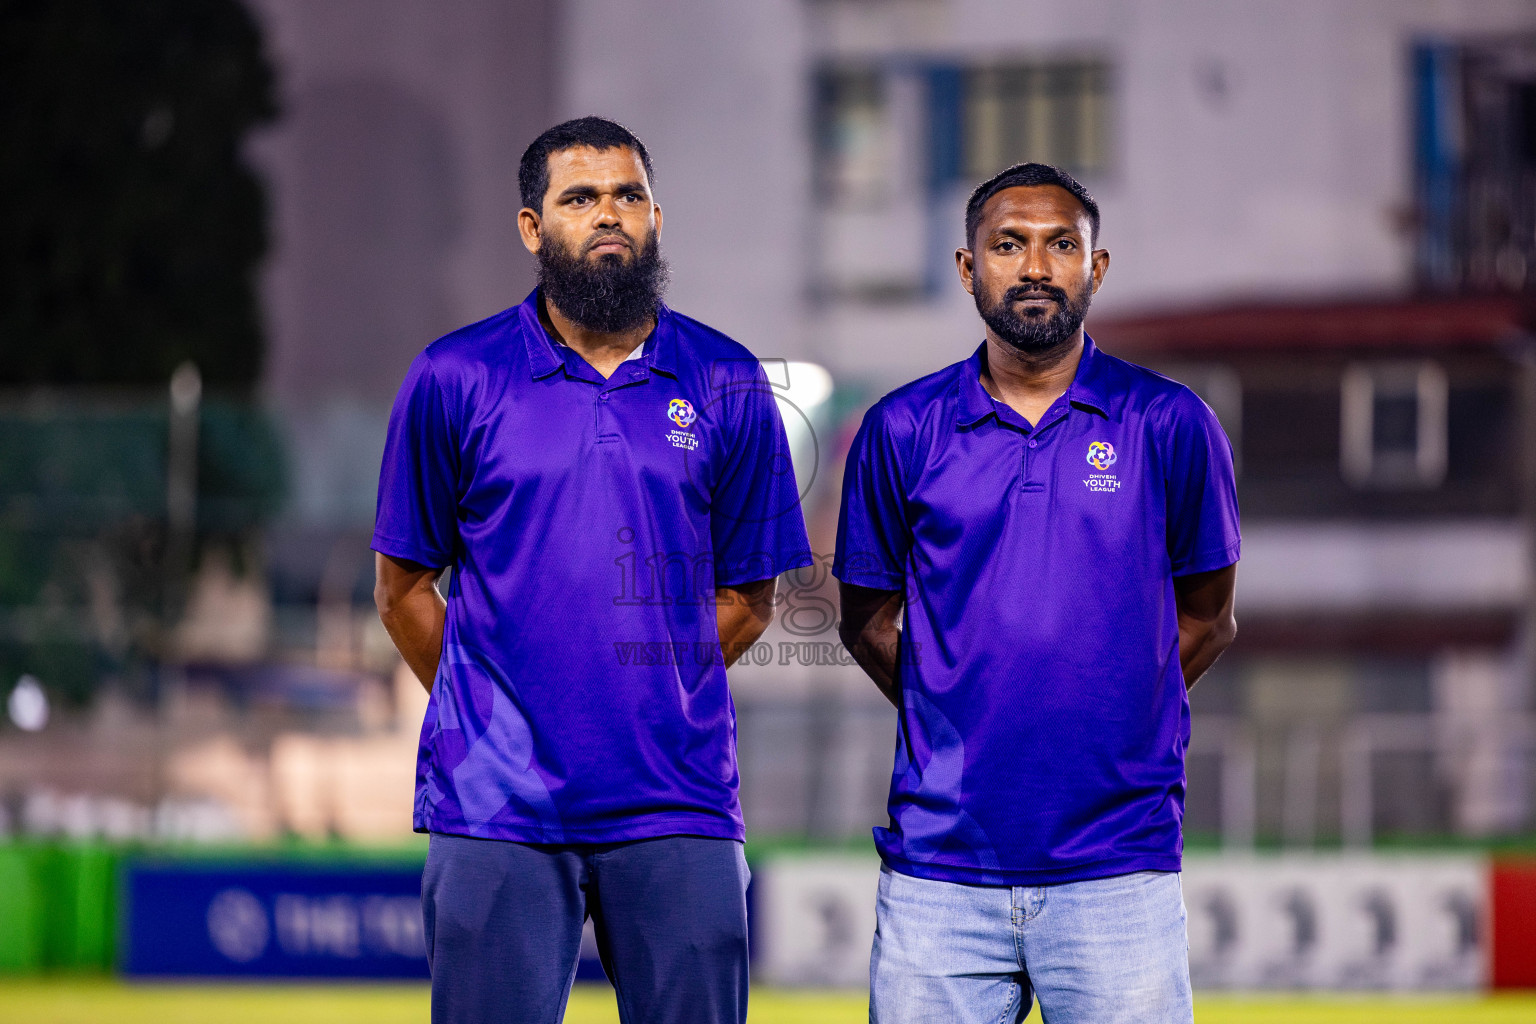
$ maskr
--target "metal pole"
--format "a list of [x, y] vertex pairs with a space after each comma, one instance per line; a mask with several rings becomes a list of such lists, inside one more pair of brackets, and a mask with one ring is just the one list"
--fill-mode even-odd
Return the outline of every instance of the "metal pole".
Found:
[[[1526, 545], [1526, 580], [1522, 628], [1519, 640], [1523, 656], [1525, 691], [1515, 706], [1523, 708], [1536, 688], [1536, 343], [1536, 339], [1525, 333], [1519, 359], [1520, 399], [1519, 405], [1521, 457], [1521, 507]], [[1531, 759], [1525, 758], [1526, 783], [1521, 789], [1523, 797], [1519, 816], [1530, 822]], [[1500, 750], [1500, 761], [1510, 758], [1510, 750], [1506, 747]]]
[[1284, 788], [1282, 810], [1282, 833], [1286, 845], [1292, 847], [1309, 847], [1314, 846], [1319, 763], [1321, 752], [1321, 743], [1317, 729], [1310, 725], [1301, 725], [1291, 731], [1285, 746]]
[[186, 580], [192, 567], [195, 543], [199, 414], [202, 394], [202, 380], [197, 368], [192, 362], [183, 362], [172, 374], [169, 384], [169, 425], [167, 471], [167, 537], [164, 568], [166, 626], [180, 614]]
[[162, 571], [162, 626], [160, 633], [158, 682], [160, 710], [157, 726], [161, 734], [155, 761], [155, 791], [159, 802], [166, 798], [167, 756], [173, 745], [173, 721], [179, 711], [185, 680], [179, 667], [166, 668], [166, 661], [179, 657], [172, 640], [174, 625], [182, 613], [194, 553], [196, 516], [198, 424], [202, 389], [201, 375], [194, 364], [186, 361], [178, 366], [169, 380], [169, 413], [166, 487], [167, 532]]
[[1251, 849], [1255, 843], [1257, 808], [1257, 759], [1255, 743], [1245, 727], [1238, 726], [1224, 736], [1221, 749], [1222, 766], [1221, 770], [1222, 840], [1224, 848], [1231, 850]]
[[1373, 744], [1369, 729], [1362, 724], [1357, 723], [1346, 730], [1340, 745], [1341, 791], [1340, 812], [1342, 840], [1346, 848], [1367, 849], [1372, 845], [1374, 820], [1372, 764]]

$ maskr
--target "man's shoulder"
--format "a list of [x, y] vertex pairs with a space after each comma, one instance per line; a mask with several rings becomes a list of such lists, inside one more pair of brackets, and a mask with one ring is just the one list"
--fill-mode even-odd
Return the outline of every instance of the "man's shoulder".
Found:
[[1210, 412], [1202, 399], [1188, 386], [1162, 373], [1099, 349], [1096, 354], [1103, 362], [1102, 372], [1110, 384], [1110, 390], [1124, 395], [1128, 407], [1146, 416], [1150, 416], [1161, 422], [1189, 415], [1202, 416]]
[[517, 349], [508, 345], [509, 341], [522, 339], [522, 324], [519, 314], [520, 306], [513, 306], [489, 317], [457, 329], [433, 341], [423, 351], [422, 356], [437, 373], [450, 373], [494, 362], [503, 362], [515, 356]]
[[971, 360], [967, 359], [945, 367], [894, 389], [875, 402], [865, 414], [860, 432], [866, 439], [864, 450], [867, 458], [872, 447], [889, 447], [903, 465], [921, 465], [946, 433], [951, 432], [956, 421], [959, 383]]
[[957, 396], [962, 374], [971, 362], [969, 358], [952, 364], [891, 390], [875, 403], [870, 412], [870, 416], [877, 419], [889, 430], [908, 433], [915, 431], [925, 422], [954, 413], [953, 405]]
[[706, 367], [720, 363], [739, 363], [746, 367], [754, 367], [759, 361], [758, 357], [744, 345], [720, 330], [668, 307], [665, 314], [671, 321], [682, 359]]

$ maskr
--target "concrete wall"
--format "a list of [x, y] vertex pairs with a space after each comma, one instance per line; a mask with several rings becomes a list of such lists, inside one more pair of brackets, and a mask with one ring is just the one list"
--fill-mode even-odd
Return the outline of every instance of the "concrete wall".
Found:
[[370, 530], [386, 414], [410, 360], [435, 337], [518, 303], [532, 286], [535, 266], [516, 235], [517, 163], [526, 144], [551, 123], [559, 0], [458, 0], [437, 4], [392, 0], [249, 0], [265, 31], [269, 55], [277, 71], [282, 112], [276, 126], [253, 143], [251, 156], [268, 182], [273, 245], [263, 281], [268, 347], [263, 386], [288, 435], [290, 492], [285, 524], [302, 530]]
[[556, 0], [460, 0], [438, 5], [397, 0], [250, 0], [267, 33], [268, 52], [279, 73], [282, 114], [276, 128], [256, 144], [254, 155], [269, 183], [274, 244], [265, 283], [269, 346], [265, 388], [285, 407], [348, 396], [368, 406], [390, 401], [413, 355], [438, 335], [520, 301], [532, 283], [532, 263], [516, 237], [516, 167], [523, 148], [548, 124], [552, 105]]
[[806, 23], [800, 0], [754, 0], [750, 3], [723, 3], [718, 0], [567, 0], [562, 19], [558, 113], [564, 117], [594, 113], [615, 118], [635, 130], [651, 151], [657, 174], [656, 193], [665, 215], [662, 247], [674, 269], [669, 304], [736, 337], [759, 354], [796, 358], [805, 354], [803, 295], [810, 151], [803, 115], [808, 87]]

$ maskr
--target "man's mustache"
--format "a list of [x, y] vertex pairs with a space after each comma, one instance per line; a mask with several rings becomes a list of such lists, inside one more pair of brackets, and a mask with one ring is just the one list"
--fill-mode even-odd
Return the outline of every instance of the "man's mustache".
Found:
[[1065, 290], [1053, 286], [1041, 284], [1028, 286], [1016, 286], [1007, 290], [1003, 297], [1004, 301], [1009, 303], [1034, 298], [1049, 298], [1062, 305], [1066, 305], [1067, 297]]
[[600, 245], [617, 242], [625, 244], [632, 252], [635, 248], [634, 240], [622, 231], [609, 231], [588, 240], [582, 250], [583, 254], [589, 253], [595, 248]]

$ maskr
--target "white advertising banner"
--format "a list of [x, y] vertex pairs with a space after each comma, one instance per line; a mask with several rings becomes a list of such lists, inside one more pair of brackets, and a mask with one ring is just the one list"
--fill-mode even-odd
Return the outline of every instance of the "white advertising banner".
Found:
[[[1479, 856], [1278, 854], [1187, 856], [1183, 878], [1193, 983], [1202, 989], [1449, 990], [1482, 988], [1487, 975], [1487, 863]], [[774, 985], [865, 987], [879, 866], [872, 855], [779, 855], [756, 864], [756, 977]]]
[[1191, 977], [1196, 987], [1233, 989], [1436, 990], [1482, 988], [1487, 975], [1487, 861], [1477, 856], [1290, 854], [1264, 857], [1192, 856], [1185, 859], [1183, 882], [1190, 944]]
[[827, 987], [868, 987], [870, 948], [875, 926], [875, 902], [880, 864], [876, 856], [819, 854], [779, 856], [759, 863], [754, 867], [756, 918], [754, 933], [755, 977], [774, 985]]

